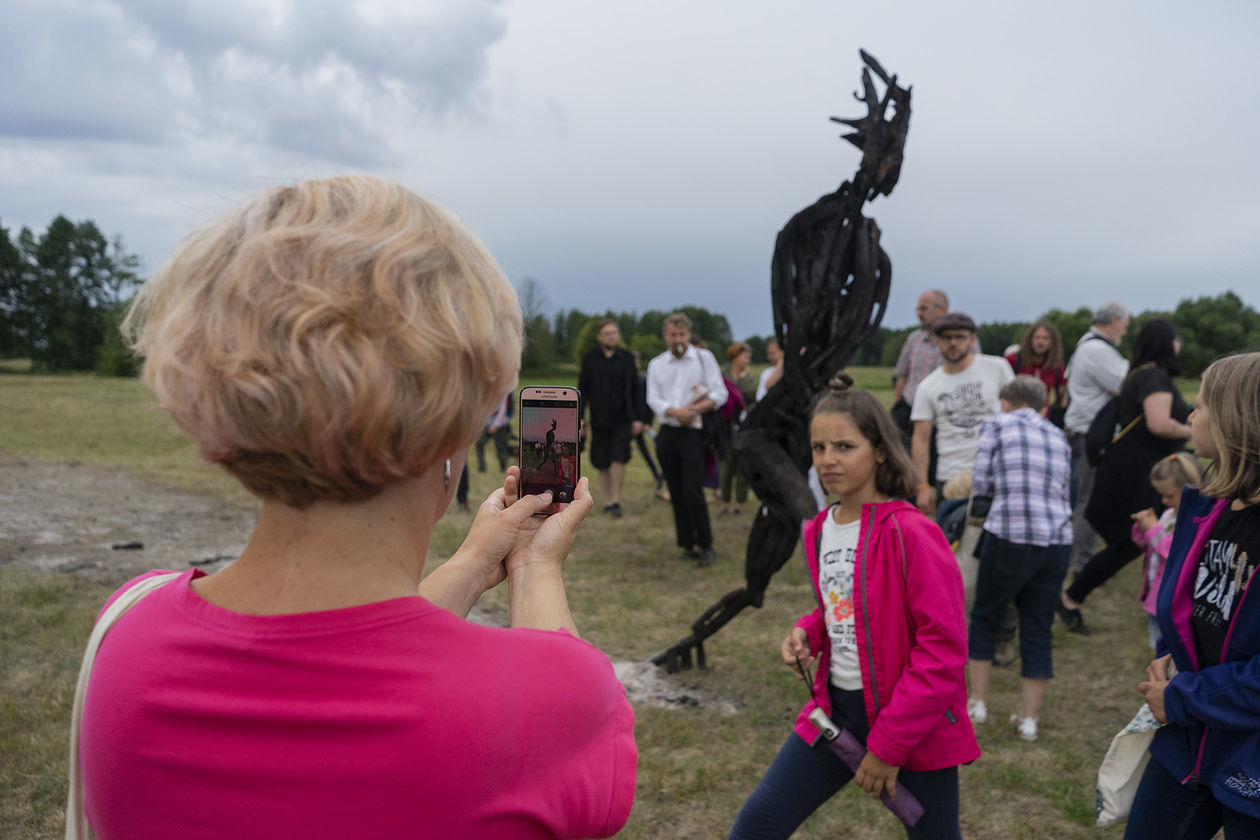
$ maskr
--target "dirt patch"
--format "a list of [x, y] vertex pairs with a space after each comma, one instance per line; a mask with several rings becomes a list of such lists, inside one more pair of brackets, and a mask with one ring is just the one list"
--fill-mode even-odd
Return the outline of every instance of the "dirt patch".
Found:
[[[257, 508], [237, 505], [211, 497], [173, 489], [116, 471], [73, 462], [57, 462], [28, 459], [0, 450], [0, 565], [13, 565], [40, 572], [77, 574], [100, 583], [116, 586], [150, 569], [184, 570], [195, 565], [210, 573], [230, 563], [244, 550], [256, 520]], [[701, 706], [735, 712], [735, 703], [708, 696], [647, 662], [613, 662], [632, 702], [674, 707]], [[507, 615], [474, 607], [468, 619], [487, 625], [504, 626]]]
[[81, 574], [98, 582], [117, 585], [138, 574], [154, 568], [185, 569], [195, 565], [212, 572], [237, 557], [244, 548], [256, 519], [256, 510], [134, 479], [123, 473], [72, 462], [50, 462], [22, 458], [0, 450], [0, 562], [40, 571]]

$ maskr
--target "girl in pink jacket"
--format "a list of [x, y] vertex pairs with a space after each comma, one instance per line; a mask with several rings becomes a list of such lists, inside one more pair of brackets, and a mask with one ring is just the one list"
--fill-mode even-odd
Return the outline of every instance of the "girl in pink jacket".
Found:
[[1156, 619], [1156, 601], [1172, 540], [1172, 536], [1183, 489], [1188, 486], [1198, 488], [1202, 477], [1202, 470], [1196, 458], [1187, 452], [1177, 452], [1158, 460], [1149, 473], [1149, 479], [1165, 508], [1158, 517], [1153, 509], [1148, 508], [1133, 514], [1132, 539], [1144, 552], [1144, 568], [1140, 598], [1147, 616], [1150, 648], [1154, 650], [1161, 635]]
[[[800, 712], [795, 728], [737, 817], [730, 838], [788, 838], [804, 820], [851, 779], [871, 795], [892, 794], [898, 782], [917, 799], [925, 811], [907, 831], [909, 838], [960, 838], [957, 766], [981, 755], [966, 710], [965, 668], [967, 653], [963, 587], [956, 560], [939, 527], [903, 499], [914, 494], [914, 470], [887, 409], [868, 392], [847, 390], [853, 380], [842, 372], [813, 404], [810, 427], [813, 463], [826, 490], [840, 500], [804, 526], [803, 542], [818, 607], [798, 620], [781, 645], [783, 661], [805, 674], [816, 662], [811, 701]], [[855, 772], [832, 752], [808, 716], [817, 707], [864, 744], [866, 752]]]

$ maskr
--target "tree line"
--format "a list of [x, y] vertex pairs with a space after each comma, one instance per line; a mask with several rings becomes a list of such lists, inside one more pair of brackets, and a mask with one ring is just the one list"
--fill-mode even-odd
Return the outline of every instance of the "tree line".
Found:
[[36, 371], [93, 370], [112, 375], [134, 375], [136, 365], [130, 353], [124, 348], [117, 328], [122, 310], [140, 283], [138, 257], [126, 251], [120, 238], [107, 239], [93, 221], [73, 222], [59, 214], [41, 236], [24, 227], [14, 238], [5, 227], [0, 227], [0, 357], [27, 357]]
[[[126, 251], [119, 236], [108, 239], [92, 221], [74, 222], [58, 214], [42, 235], [23, 227], [16, 237], [0, 225], [0, 358], [29, 358], [35, 371], [92, 370], [111, 375], [134, 375], [137, 365], [118, 334], [117, 325], [125, 306], [141, 282], [138, 257]], [[624, 345], [648, 360], [666, 349], [661, 335], [664, 318], [675, 309], [593, 313], [564, 308], [549, 314], [546, 292], [536, 278], [525, 278], [519, 287], [525, 330], [522, 368], [527, 371], [545, 370], [564, 363], [577, 363], [595, 344], [596, 326], [609, 317], [618, 323]], [[1183, 339], [1182, 360], [1185, 374], [1196, 377], [1216, 357], [1241, 350], [1260, 348], [1260, 314], [1231, 290], [1219, 295], [1182, 299], [1173, 311], [1147, 310], [1136, 314], [1120, 349], [1129, 356], [1131, 342], [1144, 322], [1155, 317], [1171, 318]], [[752, 347], [754, 363], [766, 363], [766, 346], [772, 335], [733, 336], [727, 316], [692, 304], [676, 307], [693, 321], [693, 330], [723, 362], [725, 348], [738, 338]], [[893, 366], [911, 327], [897, 329], [880, 326], [859, 349], [850, 363], [855, 366]], [[979, 323], [977, 333], [984, 353], [997, 354], [1021, 340], [1031, 321]], [[1053, 309], [1040, 316], [1056, 324], [1062, 336], [1066, 356], [1089, 328], [1092, 312], [1085, 306], [1072, 311]]]

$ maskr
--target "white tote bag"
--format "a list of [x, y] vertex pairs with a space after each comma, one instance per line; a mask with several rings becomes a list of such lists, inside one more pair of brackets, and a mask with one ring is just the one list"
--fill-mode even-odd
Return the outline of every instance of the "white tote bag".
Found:
[[1154, 718], [1147, 703], [1143, 703], [1135, 716], [1113, 739], [1099, 768], [1096, 791], [1096, 824], [1102, 828], [1126, 820], [1150, 756], [1149, 747], [1156, 731], [1163, 725]]
[[66, 812], [65, 840], [88, 840], [90, 834], [85, 812], [82, 779], [82, 770], [79, 758], [79, 738], [86, 691], [95, 657], [105, 635], [121, 616], [148, 594], [180, 576], [182, 572], [172, 572], [143, 579], [126, 590], [104, 611], [96, 623], [88, 640], [77, 682], [71, 721], [69, 765], [69, 791]]

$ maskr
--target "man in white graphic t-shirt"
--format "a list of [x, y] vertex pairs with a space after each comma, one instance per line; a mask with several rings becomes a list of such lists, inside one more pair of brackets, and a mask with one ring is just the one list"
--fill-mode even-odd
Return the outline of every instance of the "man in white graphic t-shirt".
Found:
[[[927, 514], [934, 515], [938, 492], [944, 483], [959, 473], [970, 470], [977, 450], [980, 429], [986, 418], [1002, 413], [998, 390], [1014, 377], [1014, 372], [1002, 356], [971, 355], [970, 349], [976, 330], [974, 321], [965, 313], [953, 312], [942, 316], [931, 327], [942, 356], [942, 365], [924, 378], [915, 393], [911, 414], [913, 424], [912, 455], [918, 481], [915, 504]], [[938, 456], [935, 486], [929, 482], [929, 447], [934, 426]]]

